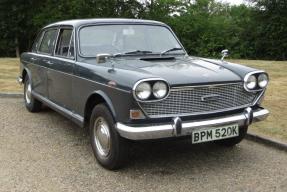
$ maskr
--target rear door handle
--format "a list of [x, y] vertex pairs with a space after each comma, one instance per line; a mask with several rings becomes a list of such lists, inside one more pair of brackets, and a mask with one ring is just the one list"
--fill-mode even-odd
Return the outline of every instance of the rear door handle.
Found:
[[50, 65], [53, 64], [55, 64], [49, 60], [42, 60], [46, 63]]

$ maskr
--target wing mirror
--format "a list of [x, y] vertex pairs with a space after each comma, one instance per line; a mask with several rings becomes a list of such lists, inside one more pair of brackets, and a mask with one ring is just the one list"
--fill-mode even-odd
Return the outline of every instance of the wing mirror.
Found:
[[105, 63], [109, 57], [110, 58], [112, 55], [111, 54], [107, 54], [103, 53], [105, 54], [98, 54], [96, 55], [96, 59], [97, 63], [101, 64], [99, 63]]
[[222, 56], [221, 61], [223, 61], [225, 57], [228, 57], [229, 53], [230, 52], [226, 49], [224, 50], [222, 50], [221, 53]]

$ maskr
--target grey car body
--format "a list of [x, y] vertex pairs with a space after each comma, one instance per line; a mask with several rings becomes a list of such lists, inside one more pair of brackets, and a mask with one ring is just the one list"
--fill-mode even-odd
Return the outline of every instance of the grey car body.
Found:
[[[90, 116], [94, 107], [100, 103], [106, 103], [115, 121], [115, 128], [122, 137], [135, 140], [142, 139], [154, 139], [168, 137], [190, 135], [193, 128], [218, 125], [233, 122], [238, 122], [240, 126], [248, 125], [253, 121], [262, 120], [268, 116], [268, 111], [260, 106], [266, 88], [255, 91], [245, 91], [244, 82], [247, 75], [265, 72], [252, 68], [219, 60], [188, 56], [184, 49], [170, 28], [165, 24], [157, 21], [126, 19], [89, 19], [85, 20], [73, 20], [54, 23], [43, 28], [36, 39], [31, 52], [21, 54], [21, 69], [20, 80], [24, 80], [27, 75], [31, 78], [32, 94], [37, 99], [69, 118], [82, 127], [88, 125]], [[123, 25], [142, 25], [161, 26], [167, 28], [171, 32], [182, 47], [184, 53], [159, 55], [151, 54], [141, 55], [137, 54], [111, 58], [102, 63], [97, 63], [97, 57], [84, 57], [79, 50], [79, 30], [84, 26]], [[158, 79], [165, 81], [169, 86], [169, 94], [165, 99], [148, 102], [138, 101], [133, 94], [136, 83], [143, 81], [152, 81]], [[70, 49], [70, 56], [64, 57], [55, 55], [56, 44], [57, 38], [61, 29], [71, 29], [73, 36], [71, 41], [73, 45]], [[51, 53], [41, 53], [39, 49], [44, 33], [52, 29], [56, 30], [55, 44]], [[199, 101], [195, 100], [210, 94], [214, 90], [219, 98], [211, 104], [207, 101]], [[131, 110], [140, 110], [144, 117], [139, 119], [131, 119]], [[204, 110], [196, 109], [195, 104], [204, 107], [210, 107]], [[194, 101], [191, 94], [197, 94]], [[230, 89], [230, 95], [226, 95], [228, 91]], [[185, 103], [173, 103], [176, 101]], [[180, 122], [174, 120], [179, 118]], [[196, 92], [197, 88], [201, 89]], [[180, 98], [183, 94], [184, 98]]]

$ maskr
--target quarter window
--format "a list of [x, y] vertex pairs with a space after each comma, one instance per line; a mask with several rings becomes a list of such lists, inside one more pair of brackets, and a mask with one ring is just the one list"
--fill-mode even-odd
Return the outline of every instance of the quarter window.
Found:
[[55, 41], [57, 33], [57, 29], [49, 29], [51, 30], [47, 30], [45, 33], [40, 46], [39, 48], [39, 52], [48, 54], [52, 54], [55, 43]]
[[74, 58], [74, 33], [72, 33], [72, 37], [71, 38], [69, 51], [68, 56], [70, 58]]
[[61, 29], [60, 32], [56, 48], [55, 54], [59, 56], [72, 58], [74, 56], [73, 51], [74, 51], [73, 40], [73, 33], [72, 29]]
[[37, 35], [36, 39], [33, 44], [32, 48], [32, 52], [37, 52], [38, 49], [41, 42], [41, 39], [43, 35], [43, 32], [41, 32]]

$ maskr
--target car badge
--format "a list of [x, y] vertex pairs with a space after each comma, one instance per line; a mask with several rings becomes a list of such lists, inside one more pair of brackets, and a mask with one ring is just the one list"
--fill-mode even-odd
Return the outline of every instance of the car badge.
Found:
[[201, 97], [201, 101], [203, 102], [207, 102], [216, 101], [220, 99], [220, 95], [216, 94], [209, 94], [211, 95], [206, 95]]

